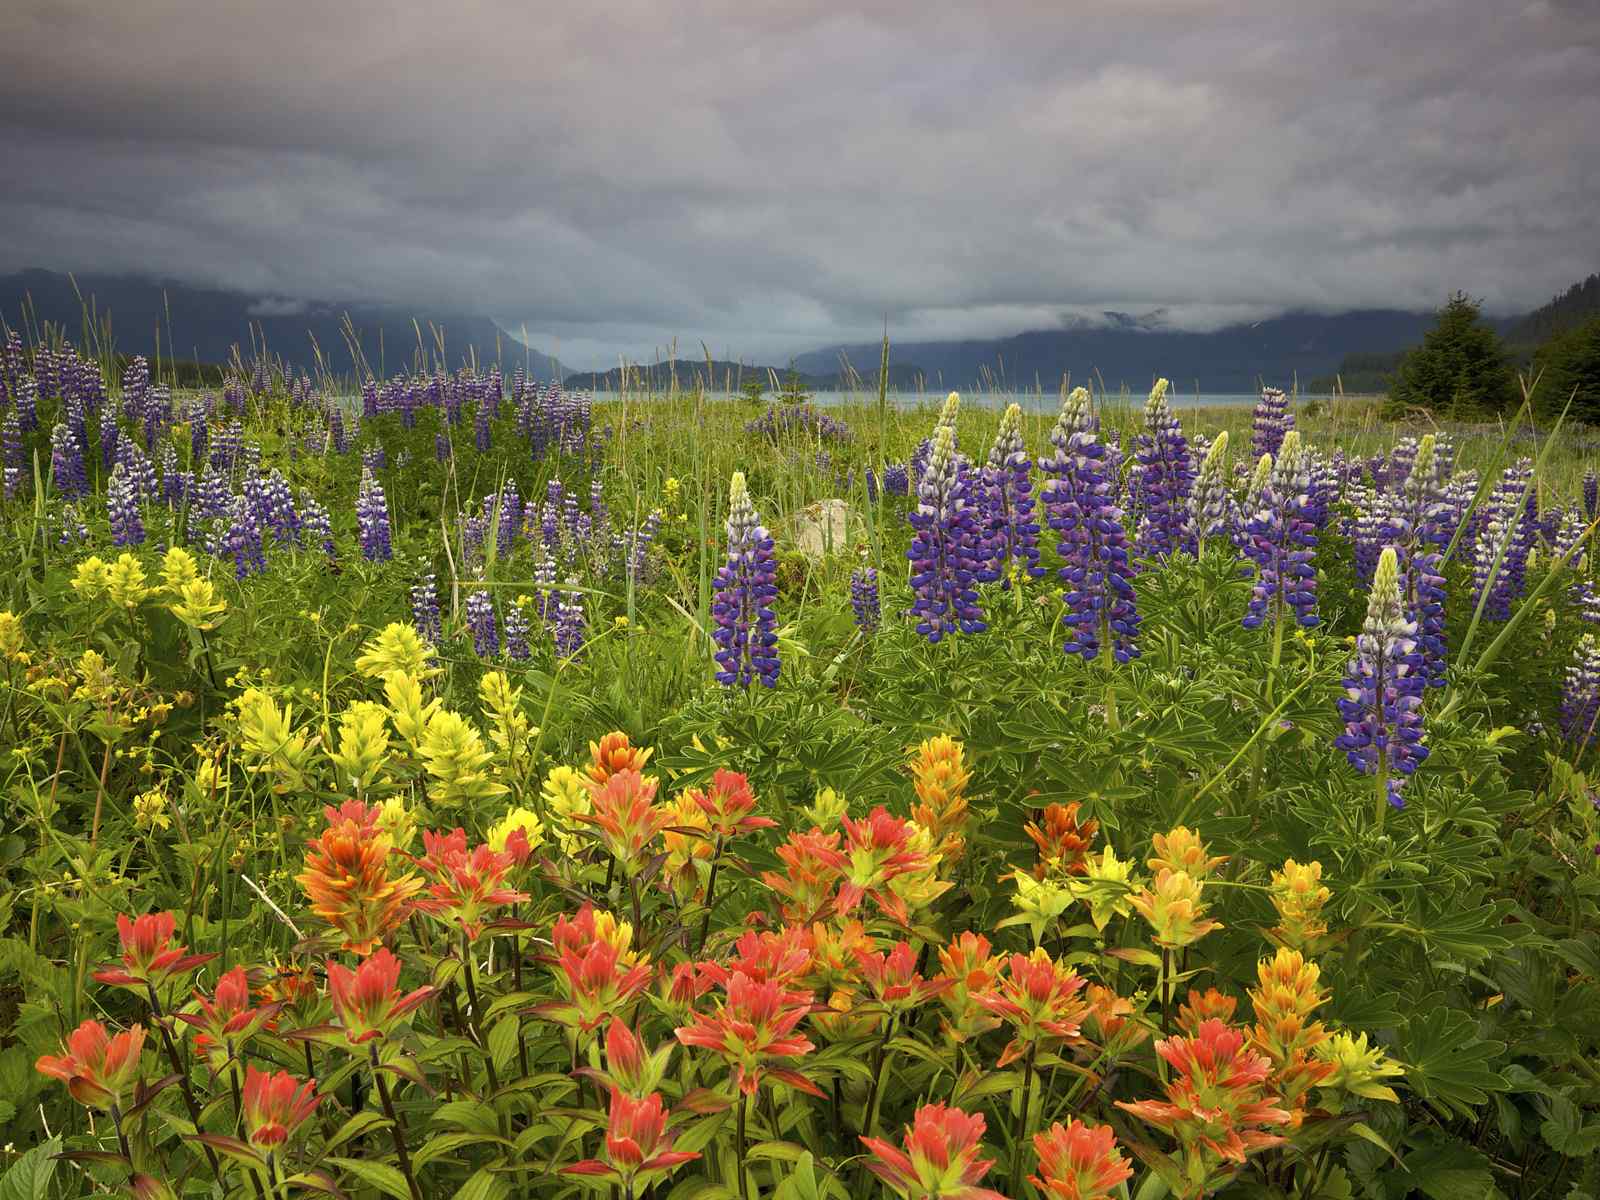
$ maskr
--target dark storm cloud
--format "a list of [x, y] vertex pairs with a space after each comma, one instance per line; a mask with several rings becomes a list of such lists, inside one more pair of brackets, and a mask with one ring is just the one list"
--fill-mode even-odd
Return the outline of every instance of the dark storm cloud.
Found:
[[1000, 334], [1104, 310], [1165, 310], [1174, 323], [1208, 324], [1296, 307], [1429, 306], [1463, 286], [1504, 312], [1536, 303], [1600, 264], [1600, 7], [1585, 0], [1342, 0], [1336, 4], [1121, 0], [1116, 5], [867, 3], [479, 4], [10, 0], [0, 17], [0, 266], [147, 272], [252, 291], [277, 311], [298, 301], [363, 298], [488, 312], [574, 362], [643, 353], [673, 336], [744, 356], [777, 355], [834, 339], [872, 338], [885, 313], [899, 338]]

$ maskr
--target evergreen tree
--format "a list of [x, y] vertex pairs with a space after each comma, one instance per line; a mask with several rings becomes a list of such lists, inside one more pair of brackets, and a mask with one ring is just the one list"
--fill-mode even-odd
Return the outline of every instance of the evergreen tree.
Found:
[[1410, 408], [1424, 408], [1439, 414], [1461, 417], [1488, 416], [1514, 407], [1520, 399], [1515, 376], [1499, 335], [1480, 317], [1480, 303], [1457, 291], [1439, 312], [1436, 325], [1425, 337], [1422, 345], [1408, 353], [1396, 373], [1388, 405], [1395, 414]]
[[1570, 419], [1592, 424], [1600, 424], [1600, 317], [1595, 317], [1582, 324], [1550, 338], [1537, 352], [1534, 362], [1539, 378], [1537, 393], [1541, 410], [1552, 415], [1560, 414], [1571, 398]]

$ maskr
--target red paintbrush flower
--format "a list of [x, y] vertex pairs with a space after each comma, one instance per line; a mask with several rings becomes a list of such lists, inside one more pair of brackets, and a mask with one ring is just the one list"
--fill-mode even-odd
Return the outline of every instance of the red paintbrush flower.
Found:
[[977, 1002], [976, 997], [992, 988], [999, 975], [1002, 962], [991, 955], [989, 941], [980, 934], [965, 931], [938, 953], [944, 976], [950, 984], [940, 997], [951, 1016], [941, 1020], [942, 1028], [953, 1041], [961, 1042], [997, 1027], [1001, 1021]]
[[605, 1159], [583, 1161], [561, 1168], [561, 1173], [612, 1178], [632, 1194], [636, 1185], [670, 1173], [676, 1167], [700, 1157], [697, 1152], [671, 1150], [673, 1139], [666, 1129], [667, 1116], [660, 1095], [655, 1093], [638, 1100], [615, 1087], [610, 1092], [609, 1124], [605, 1137]]
[[887, 915], [903, 924], [908, 918], [905, 902], [886, 887], [889, 881], [903, 874], [928, 869], [931, 865], [927, 857], [911, 845], [912, 822], [892, 816], [880, 805], [863, 820], [842, 817], [846, 838], [844, 850], [844, 878], [838, 892], [838, 912], [849, 913], [864, 895], [869, 895]]
[[1263, 1129], [1290, 1124], [1292, 1117], [1265, 1089], [1272, 1072], [1270, 1060], [1248, 1048], [1244, 1034], [1213, 1018], [1201, 1022], [1193, 1036], [1176, 1036], [1155, 1042], [1155, 1049], [1172, 1070], [1164, 1101], [1116, 1102], [1118, 1107], [1171, 1135], [1184, 1148], [1185, 1175], [1210, 1190], [1225, 1181], [1254, 1152], [1282, 1144], [1285, 1139]]
[[235, 967], [220, 977], [211, 999], [196, 989], [193, 998], [201, 1011], [177, 1013], [175, 1017], [198, 1030], [195, 1039], [196, 1050], [204, 1055], [214, 1070], [219, 1070], [231, 1060], [236, 1050], [271, 1020], [284, 1005], [280, 1002], [256, 1006], [251, 1003], [248, 978], [244, 967]]
[[1003, 1052], [998, 1065], [1003, 1067], [1033, 1048], [1077, 1040], [1089, 1005], [1079, 996], [1085, 981], [1071, 968], [1058, 964], [1040, 947], [1028, 955], [1012, 954], [1004, 961], [1004, 970], [991, 990], [974, 995], [974, 1001], [1012, 1027], [1016, 1036]]
[[785, 987], [795, 986], [810, 969], [813, 953], [812, 935], [804, 926], [786, 926], [778, 930], [748, 930], [734, 943], [734, 958], [726, 965], [709, 961], [702, 963], [700, 968], [707, 978], [720, 986], [726, 987], [732, 974], [739, 973], [757, 982], [774, 981]]
[[860, 1139], [874, 1156], [865, 1165], [899, 1196], [909, 1200], [1005, 1200], [1001, 1193], [977, 1185], [993, 1164], [993, 1159], [981, 1159], [985, 1117], [941, 1104], [927, 1104], [918, 1109], [904, 1137], [904, 1151], [882, 1140], [864, 1136]]
[[725, 839], [758, 829], [774, 827], [777, 823], [770, 818], [750, 815], [757, 801], [745, 775], [720, 768], [715, 773], [710, 787], [704, 792], [695, 790], [690, 793], [709, 821], [712, 832]]
[[1119, 1152], [1113, 1130], [1108, 1126], [1094, 1126], [1072, 1119], [1064, 1125], [1057, 1123], [1033, 1137], [1039, 1160], [1039, 1173], [1030, 1177], [1030, 1182], [1052, 1200], [1102, 1200], [1133, 1174], [1133, 1169]]
[[397, 989], [402, 964], [387, 948], [381, 948], [352, 971], [331, 961], [327, 966], [328, 985], [336, 1022], [351, 1045], [360, 1045], [373, 1039], [390, 1036], [399, 1022], [438, 990], [431, 985], [425, 985], [403, 995]]
[[809, 993], [788, 991], [775, 980], [759, 982], [735, 971], [728, 979], [725, 999], [718, 1003], [715, 1013], [697, 1013], [692, 1023], [675, 1030], [681, 1044], [709, 1049], [729, 1062], [736, 1087], [747, 1095], [754, 1095], [763, 1076], [769, 1075], [789, 1085], [820, 1097], [823, 1093], [795, 1070], [772, 1063], [800, 1058], [815, 1049], [812, 1042], [793, 1031], [812, 1006]]
[[120, 913], [116, 919], [121, 951], [120, 967], [108, 965], [94, 972], [93, 977], [97, 982], [141, 991], [159, 987], [172, 978], [186, 973], [215, 958], [216, 954], [187, 955], [185, 945], [171, 945], [177, 919], [169, 912], [144, 914], [132, 920]]
[[124, 1095], [137, 1077], [145, 1033], [144, 1026], [136, 1026], [113, 1037], [99, 1021], [86, 1020], [65, 1039], [61, 1056], [40, 1056], [36, 1062], [36, 1070], [66, 1082], [70, 1095], [79, 1103], [103, 1111], [120, 1106]]
[[369, 954], [387, 935], [406, 920], [412, 898], [423, 883], [411, 874], [392, 879], [388, 865], [393, 844], [380, 825], [381, 809], [352, 799], [338, 809], [324, 808], [328, 828], [308, 846], [304, 870], [297, 878], [312, 903], [313, 912], [343, 934], [342, 949], [360, 955]]
[[1098, 821], [1078, 819], [1080, 804], [1074, 801], [1066, 805], [1051, 803], [1044, 808], [1042, 825], [1029, 822], [1023, 830], [1038, 848], [1039, 861], [1034, 870], [1035, 877], [1043, 879], [1047, 873], [1083, 874], [1085, 870], [1085, 858], [1098, 831]]
[[533, 1007], [526, 1011], [587, 1032], [597, 1029], [647, 987], [654, 972], [647, 959], [631, 951], [632, 927], [586, 903], [571, 920], [559, 916], [552, 933], [557, 981], [567, 999]]
[[626, 769], [612, 773], [604, 783], [591, 787], [591, 812], [575, 814], [575, 820], [596, 827], [602, 843], [626, 875], [633, 875], [644, 869], [653, 854], [652, 843], [672, 822], [672, 814], [666, 807], [653, 804], [658, 785], [656, 780], [643, 776], [636, 770]]
[[784, 867], [783, 872], [764, 872], [762, 878], [785, 902], [778, 907], [786, 920], [799, 922], [813, 920], [829, 902], [848, 862], [840, 848], [839, 834], [815, 829], [805, 833], [795, 832], [775, 850]]
[[248, 1141], [254, 1146], [269, 1149], [285, 1142], [305, 1120], [313, 1114], [322, 1099], [315, 1091], [316, 1080], [301, 1081], [284, 1070], [270, 1075], [250, 1065], [246, 1071], [241, 1104]]
[[[464, 830], [459, 827], [445, 835], [423, 831], [425, 855], [417, 864], [431, 878], [426, 897], [413, 903], [418, 910], [460, 925], [470, 940], [476, 940], [481, 933], [488, 910], [530, 899], [528, 894], [503, 886], [507, 874], [518, 865], [518, 852], [511, 848], [511, 838], [506, 852], [496, 852], [486, 843], [469, 850]], [[513, 839], [521, 837], [520, 850], [526, 852], [527, 840], [519, 828], [513, 835]]]
[[904, 1011], [941, 994], [951, 986], [951, 980], [939, 977], [929, 980], [917, 973], [917, 955], [908, 942], [901, 941], [885, 954], [863, 947], [856, 949], [855, 954], [861, 976], [879, 1003], [891, 1011]]

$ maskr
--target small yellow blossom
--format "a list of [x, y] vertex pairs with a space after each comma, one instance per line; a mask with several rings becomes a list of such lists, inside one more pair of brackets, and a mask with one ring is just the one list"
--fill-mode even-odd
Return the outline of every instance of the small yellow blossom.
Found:
[[425, 679], [439, 673], [439, 669], [431, 664], [436, 652], [412, 625], [397, 622], [390, 624], [365, 644], [355, 663], [357, 669], [370, 678], [385, 678], [395, 671], [404, 672], [419, 679]]
[[132, 804], [136, 828], [155, 830], [165, 830], [170, 827], [171, 821], [167, 814], [167, 797], [158, 789], [152, 789], [142, 793], [135, 798]]
[[537, 849], [544, 841], [544, 827], [537, 814], [525, 808], [517, 807], [509, 811], [503, 819], [491, 827], [488, 833], [487, 842], [491, 849], [498, 853], [505, 852], [508, 839], [516, 830], [522, 829], [530, 850]]
[[541, 795], [552, 821], [556, 838], [565, 854], [570, 856], [578, 852], [586, 842], [578, 834], [584, 824], [576, 818], [590, 813], [592, 805], [591, 794], [582, 774], [570, 766], [560, 765], [553, 768], [543, 783]]

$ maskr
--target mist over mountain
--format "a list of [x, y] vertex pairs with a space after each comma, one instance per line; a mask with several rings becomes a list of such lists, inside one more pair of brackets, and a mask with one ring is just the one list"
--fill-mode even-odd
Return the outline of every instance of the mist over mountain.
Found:
[[86, 327], [85, 310], [110, 323], [113, 349], [121, 353], [227, 364], [236, 352], [247, 362], [255, 350], [264, 349], [297, 367], [314, 372], [319, 364], [335, 375], [357, 374], [357, 365], [386, 376], [425, 363], [441, 361], [451, 369], [469, 361], [500, 364], [507, 375], [520, 365], [542, 380], [558, 377], [554, 360], [527, 348], [487, 317], [437, 310], [404, 311], [360, 303], [313, 302], [114, 275], [67, 275], [35, 269], [0, 276], [0, 318], [8, 326], [37, 336], [47, 322], [76, 343], [93, 342], [99, 333]]
[[[1164, 328], [1158, 313], [1141, 316], [1110, 312], [1102, 325], [1076, 320], [1056, 329], [1028, 331], [1004, 338], [894, 344], [895, 359], [916, 365], [924, 371], [930, 391], [981, 386], [1055, 389], [1065, 376], [1075, 382], [1102, 381], [1109, 390], [1146, 391], [1156, 376], [1167, 376], [1179, 390], [1198, 389], [1209, 392], [1250, 392], [1261, 382], [1283, 387], [1331, 373], [1348, 353], [1397, 351], [1417, 342], [1433, 321], [1433, 313], [1395, 310], [1363, 310], [1329, 315], [1299, 312], [1202, 333]], [[875, 343], [830, 347], [796, 357], [796, 366], [803, 371], [837, 370], [842, 356], [857, 366], [877, 362], [882, 348]]]

